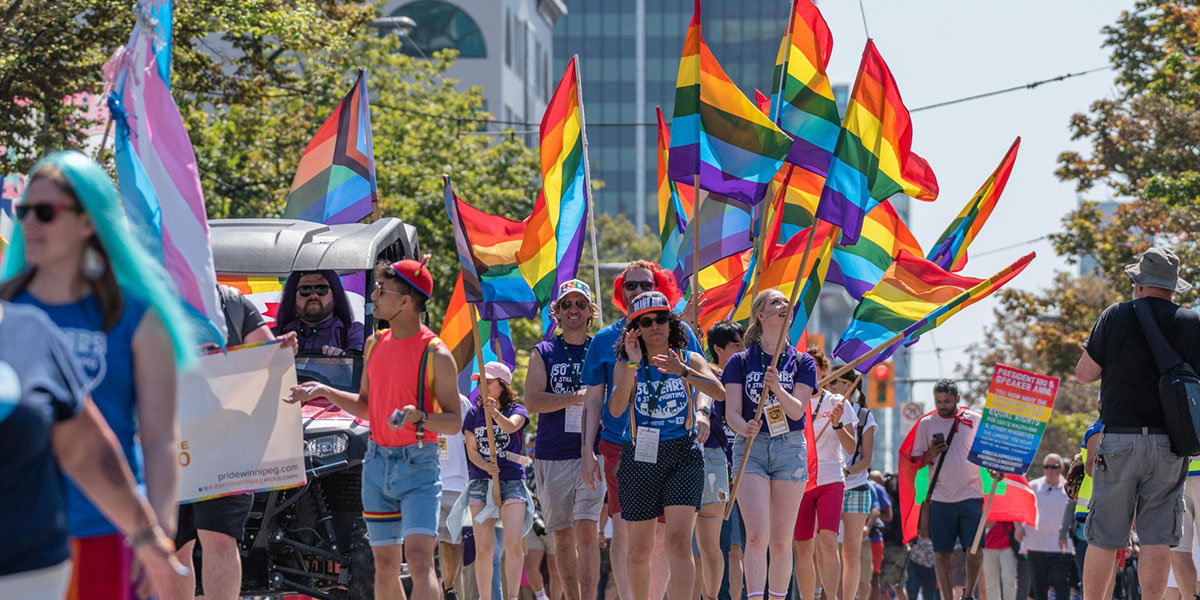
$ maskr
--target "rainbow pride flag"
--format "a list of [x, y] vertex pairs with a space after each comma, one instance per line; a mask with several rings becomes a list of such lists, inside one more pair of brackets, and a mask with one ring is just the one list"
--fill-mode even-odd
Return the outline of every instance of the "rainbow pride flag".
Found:
[[817, 218], [842, 226], [843, 244], [857, 243], [865, 216], [876, 206], [898, 192], [918, 199], [932, 201], [939, 195], [937, 181], [929, 164], [911, 151], [912, 129], [908, 111], [904, 105], [895, 80], [871, 39], [864, 49], [857, 78], [845, 114], [841, 131], [816, 213]]
[[685, 40], [677, 78], [668, 173], [672, 180], [690, 183], [698, 176], [700, 188], [751, 205], [758, 203], [766, 193], [769, 183], [781, 166], [792, 145], [792, 139], [775, 125], [741, 92], [725, 73], [702, 39], [700, 0], [696, 0], [692, 19]]
[[1036, 256], [1030, 253], [989, 278], [984, 280], [949, 273], [934, 263], [906, 251], [901, 251], [878, 285], [863, 297], [834, 352], [835, 356], [850, 362], [885, 343], [899, 333], [905, 334], [900, 340], [861, 364], [856, 369], [864, 374], [873, 366], [887, 359], [902, 345], [944, 323], [948, 318], [996, 291], [1021, 272]]
[[517, 254], [520, 270], [539, 303], [548, 309], [543, 311], [543, 332], [548, 339], [555, 329], [549, 318], [548, 306], [561, 283], [575, 279], [582, 251], [590, 193], [587, 184], [584, 156], [585, 134], [575, 55], [570, 61], [546, 109], [539, 128], [539, 150], [543, 183], [522, 242]]
[[834, 247], [829, 280], [844, 287], [853, 298], [860, 300], [879, 283], [896, 256], [903, 250], [920, 257], [923, 253], [921, 247], [907, 226], [890, 203], [881, 203], [868, 213], [858, 242], [849, 246]]
[[475, 303], [482, 319], [499, 320], [517, 317], [531, 318], [537, 315], [538, 301], [518, 268], [517, 253], [525, 238], [527, 222], [514, 221], [500, 216], [487, 214], [459, 199], [452, 190], [450, 177], [444, 176], [444, 200], [454, 233], [464, 286], [465, 301]]
[[811, 0], [794, 0], [789, 28], [780, 46], [774, 72], [770, 115], [775, 123], [793, 138], [794, 142], [787, 156], [787, 162], [822, 176], [826, 175], [839, 136], [841, 120], [826, 72], [832, 49], [832, 35], [820, 12]]
[[799, 340], [803, 338], [810, 318], [815, 310], [822, 288], [827, 280], [828, 273], [831, 267], [832, 255], [835, 246], [836, 234], [831, 232], [825, 239], [822, 245], [815, 252], [816, 257], [808, 272], [796, 304], [793, 308], [793, 318], [789, 334], [791, 340]]
[[[472, 390], [467, 396], [472, 397], [478, 384], [470, 380], [470, 374], [478, 372], [472, 325], [466, 299], [463, 275], [461, 270], [444, 316], [442, 326], [438, 337], [444, 342], [454, 357], [459, 369], [459, 390]], [[511, 369], [515, 368], [516, 356], [508, 320], [490, 321], [481, 319], [478, 323], [480, 330], [480, 340], [487, 340], [483, 349], [485, 363], [491, 361], [504, 362]]]
[[136, 20], [128, 45], [114, 58], [118, 66], [108, 102], [115, 129], [115, 162], [121, 198], [131, 224], [153, 257], [161, 257], [186, 308], [186, 315], [199, 343], [215, 343], [223, 348], [226, 337], [226, 321], [219, 301], [204, 200], [193, 147], [169, 87], [173, 46], [173, 3], [169, 0], [141, 0], [134, 9]]
[[302, 156], [287, 199], [283, 217], [330, 224], [355, 223], [372, 214], [378, 197], [371, 128], [368, 91], [365, 70], [360, 68], [355, 84], [309, 142]]
[[667, 166], [669, 158], [670, 133], [663, 117], [661, 107], [656, 107], [658, 122], [658, 137], [657, 188], [660, 244], [662, 251], [659, 263], [664, 269], [674, 271], [678, 266], [678, 254], [681, 240], [691, 213], [692, 199], [693, 192], [691, 186], [670, 180], [667, 176]]
[[688, 221], [678, 249], [678, 263], [673, 273], [682, 291], [686, 290], [695, 271], [693, 257], [693, 229], [699, 228], [699, 266], [701, 270], [721, 260], [753, 247], [751, 207], [739, 201], [712, 194], [701, 202], [696, 216]]
[[[836, 238], [836, 227], [822, 221], [816, 227], [805, 230], [783, 244], [770, 244], [770, 233], [764, 248], [765, 259], [760, 277], [759, 291], [776, 288], [790, 298], [793, 287], [797, 282], [797, 277], [812, 273], [815, 261], [822, 253], [830, 238]], [[732, 319], [741, 321], [750, 318], [751, 300], [742, 302]], [[809, 254], [807, 262], [801, 263], [809, 235], [815, 235], [812, 250]]]
[[1019, 136], [1014, 141], [997, 167], [951, 223], [935, 243], [927, 259], [952, 272], [960, 271], [967, 263], [967, 249], [984, 225], [998, 202], [1013, 167], [1020, 142]]

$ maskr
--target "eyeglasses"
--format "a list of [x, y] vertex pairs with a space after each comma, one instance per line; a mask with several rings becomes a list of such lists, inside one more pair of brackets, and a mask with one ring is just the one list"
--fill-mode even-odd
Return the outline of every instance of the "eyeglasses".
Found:
[[1049, 470], [1057, 470], [1062, 468], [1062, 464], [1046, 464], [1048, 465], [1043, 465], [1043, 468]]
[[649, 291], [654, 289], [655, 285], [654, 281], [625, 281], [623, 286], [625, 291], [632, 291], [640, 289], [644, 291]]
[[329, 294], [330, 290], [330, 285], [304, 285], [298, 287], [298, 293], [300, 296], [307, 297], [314, 294], [320, 297], [323, 297]]
[[393, 290], [389, 290], [384, 288], [381, 282], [374, 282], [374, 288], [375, 292], [382, 294], [390, 293], [399, 294], [404, 294], [404, 292]]
[[637, 322], [640, 328], [648, 328], [655, 324], [660, 325], [667, 323], [669, 319], [665, 313], [660, 313], [658, 316], [654, 317], [645, 316], [640, 318]]
[[14, 207], [14, 212], [18, 221], [23, 221], [28, 214], [33, 213], [38, 222], [45, 223], [49, 223], [55, 220], [60, 213], [64, 211], [79, 212], [79, 209], [63, 204], [45, 203], [19, 205]]
[[580, 310], [587, 310], [590, 306], [590, 302], [586, 300], [577, 300], [575, 301], [562, 301], [558, 302], [557, 306], [559, 310], [567, 310], [571, 308], [576, 308]]

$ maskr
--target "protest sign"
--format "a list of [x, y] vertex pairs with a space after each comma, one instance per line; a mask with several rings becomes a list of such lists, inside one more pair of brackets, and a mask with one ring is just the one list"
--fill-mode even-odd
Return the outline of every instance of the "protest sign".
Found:
[[185, 503], [221, 496], [303, 485], [306, 480], [303, 447], [302, 422], [299, 405], [283, 403], [281, 399], [297, 381], [292, 351], [276, 342], [246, 346], [201, 357], [195, 366], [178, 377], [178, 414], [180, 429], [178, 501]]
[[1001, 472], [1022, 475], [1028, 471], [1034, 459], [1053, 406], [1059, 382], [1058, 378], [1038, 374], [997, 363], [989, 388], [980, 426], [969, 452], [969, 460], [978, 465]]

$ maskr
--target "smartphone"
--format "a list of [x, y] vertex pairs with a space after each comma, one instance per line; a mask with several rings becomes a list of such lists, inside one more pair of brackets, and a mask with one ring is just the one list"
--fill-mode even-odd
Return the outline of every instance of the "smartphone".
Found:
[[937, 446], [945, 444], [945, 438], [943, 434], [939, 433], [935, 433], [933, 436], [933, 445]]
[[395, 409], [388, 419], [387, 421], [390, 428], [394, 430], [398, 429], [402, 427], [406, 418], [409, 409]]

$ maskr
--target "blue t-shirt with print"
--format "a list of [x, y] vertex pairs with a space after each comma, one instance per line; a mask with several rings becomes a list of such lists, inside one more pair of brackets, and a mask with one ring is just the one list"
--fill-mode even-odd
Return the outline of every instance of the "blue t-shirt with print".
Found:
[[[694, 432], [695, 426], [691, 413], [694, 408], [689, 399], [696, 391], [688, 389], [683, 379], [676, 375], [662, 373], [658, 368], [650, 366], [644, 359], [642, 365], [636, 370], [637, 381], [632, 403], [635, 409], [633, 420], [636, 427], [651, 427], [658, 430], [660, 442], [681, 438]], [[628, 442], [633, 440], [632, 430], [627, 426], [623, 441]]]
[[[525, 417], [522, 426], [514, 433], [504, 433], [498, 423], [493, 422], [493, 434], [495, 443], [501, 455], [499, 462], [499, 479], [505, 481], [525, 479], [525, 470], [521, 464], [509, 458], [522, 455], [524, 451], [524, 432], [528, 424], [528, 413], [524, 405], [514, 402], [500, 413], [511, 418], [514, 414]], [[476, 403], [464, 417], [462, 431], [471, 433], [475, 437], [476, 449], [485, 460], [492, 460], [487, 435], [485, 411]], [[470, 480], [488, 479], [488, 473], [468, 460], [468, 471]]]
[[[722, 375], [722, 382], [727, 385], [736, 384], [742, 386], [741, 403], [741, 414], [744, 419], [751, 420], [757, 409], [764, 385], [763, 378], [771, 361], [771, 355], [764, 352], [760, 344], [756, 341], [744, 351], [732, 356], [726, 366]], [[793, 392], [797, 383], [806, 385], [815, 390], [817, 383], [816, 365], [814, 359], [806, 353], [801, 353], [789, 345], [777, 363], [781, 387], [790, 393]], [[789, 431], [803, 431], [805, 422], [804, 417], [798, 420], [794, 420], [787, 417]], [[765, 427], [766, 415], [764, 411], [762, 418]]]
[[[617, 360], [616, 345], [628, 321], [624, 317], [614, 323], [599, 330], [594, 337], [584, 360], [583, 371], [583, 382], [587, 385], [605, 385], [605, 405], [601, 411], [601, 426], [600, 439], [616, 444], [622, 444], [626, 436], [628, 414], [613, 418], [606, 406], [614, 388], [613, 383], [614, 368]], [[688, 350], [702, 354], [703, 350], [698, 339], [687, 324], [682, 323], [688, 336]]]
[[69, 560], [67, 481], [60, 469], [53, 449], [52, 431], [56, 424], [74, 417], [84, 406], [87, 392], [65, 338], [43, 313], [33, 308], [1, 302], [0, 323], [0, 455], [5, 457], [0, 463], [0, 503], [4, 508], [4, 517], [0, 522], [0, 577], [49, 567]]
[[[142, 482], [141, 453], [136, 444], [136, 386], [134, 376], [133, 337], [148, 308], [144, 301], [122, 287], [123, 305], [121, 315], [116, 325], [108, 331], [104, 331], [103, 315], [98, 301], [94, 295], [87, 296], [77, 302], [62, 304], [45, 304], [25, 290], [13, 302], [38, 307], [61, 329], [83, 377], [85, 387], [91, 391], [91, 397], [115, 435], [137, 480]], [[73, 482], [68, 482], [70, 534], [74, 537], [86, 537], [119, 533]]]

